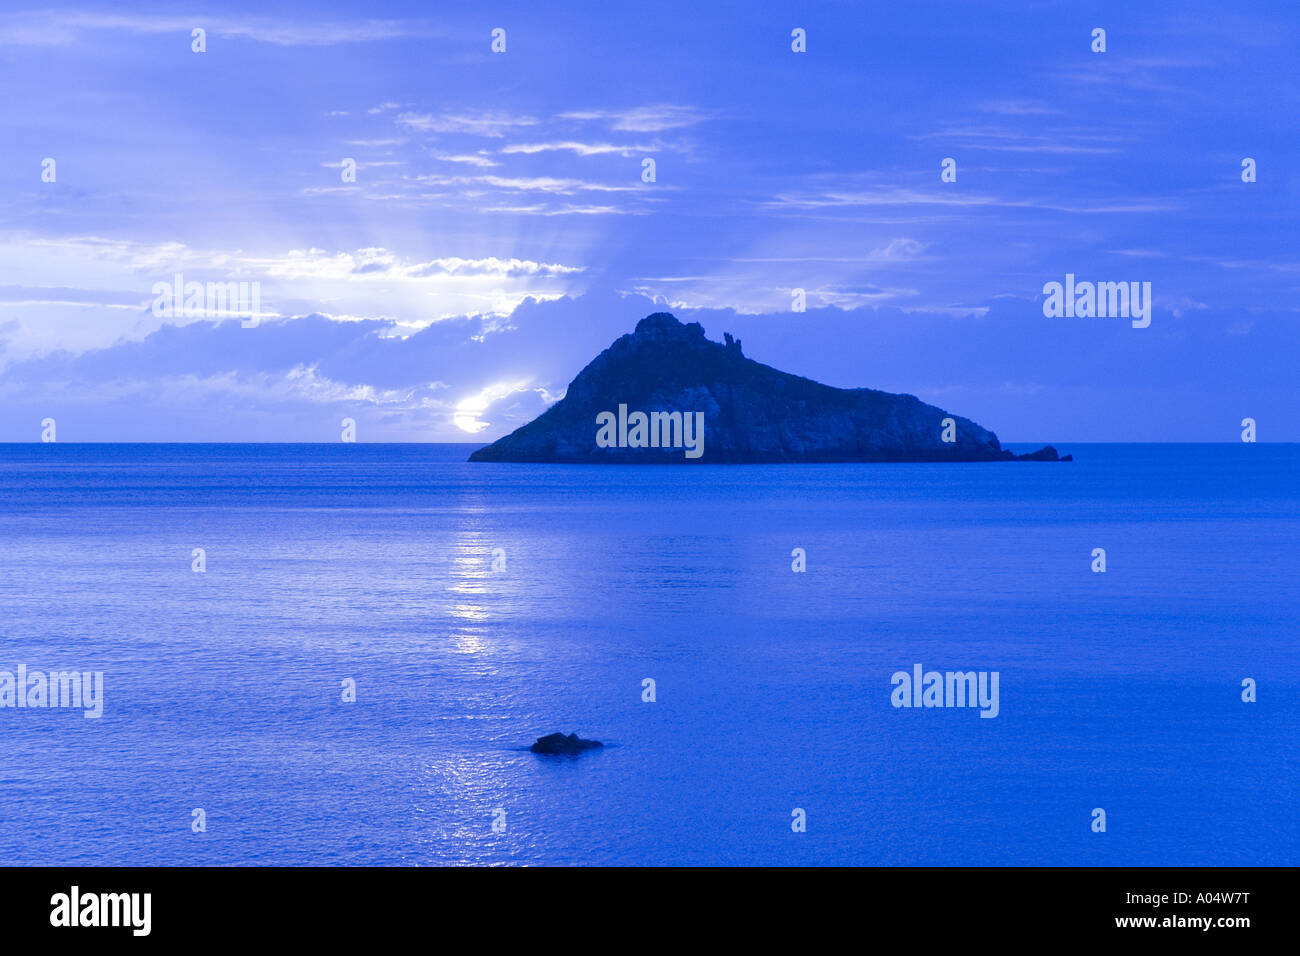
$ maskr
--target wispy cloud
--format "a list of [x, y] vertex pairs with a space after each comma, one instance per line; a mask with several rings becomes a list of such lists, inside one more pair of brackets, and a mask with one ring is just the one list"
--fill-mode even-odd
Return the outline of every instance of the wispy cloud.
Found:
[[628, 192], [641, 191], [642, 187], [634, 185], [613, 185], [568, 178], [541, 176], [505, 176], [490, 174], [470, 176], [446, 176], [438, 174], [427, 174], [414, 178], [418, 181], [434, 185], [450, 185], [459, 186], [479, 184], [502, 190], [527, 192], [531, 191], [562, 195], [572, 195], [583, 191], [604, 192]]
[[129, 270], [152, 277], [176, 270], [204, 270], [248, 278], [359, 280], [427, 279], [434, 276], [556, 277], [572, 276], [584, 272], [586, 267], [511, 257], [440, 257], [427, 260], [411, 260], [380, 246], [351, 251], [328, 252], [318, 248], [290, 250], [278, 256], [253, 255], [240, 251], [198, 250], [179, 243], [144, 244], [98, 237], [72, 237], [64, 239], [30, 239], [28, 245], [64, 257], [120, 263]]
[[855, 207], [932, 205], [962, 207], [1003, 205], [1002, 201], [992, 196], [952, 191], [946, 192], [927, 192], [899, 187], [883, 187], [869, 190], [828, 189], [820, 192], [792, 193], [780, 193], [769, 199], [759, 201], [760, 205], [772, 208], [810, 209]]
[[1074, 68], [1057, 70], [1057, 78], [1095, 93], [1104, 89], [1111, 95], [1126, 93], [1160, 93], [1185, 97], [1196, 92], [1196, 87], [1186, 81], [1193, 71], [1205, 71], [1217, 69], [1216, 61], [1209, 57], [1157, 56], [1121, 58], [1107, 56], [1096, 61], [1087, 69]]
[[954, 128], [914, 136], [919, 140], [943, 140], [967, 149], [1006, 152], [1060, 154], [1108, 154], [1120, 152], [1120, 139], [1112, 133], [1068, 128], [1053, 129], [1040, 132], [1032, 132], [1004, 127], [983, 126]]
[[1142, 199], [1100, 200], [1092, 203], [1041, 198], [1012, 199], [983, 194], [954, 191], [923, 191], [900, 187], [882, 187], [868, 190], [844, 190], [828, 189], [820, 193], [781, 194], [760, 203], [768, 208], [806, 210], [864, 207], [925, 206], [968, 208], [985, 207], [1035, 209], [1084, 214], [1168, 212], [1183, 208], [1183, 203], [1172, 199]]
[[[398, 160], [374, 160], [372, 161], [358, 161], [355, 167], [359, 170], [373, 168], [401, 166], [407, 165], [406, 162]], [[323, 162], [320, 164], [322, 168], [343, 168], [345, 164], [342, 160], [336, 161]]]
[[337, 279], [421, 279], [436, 276], [494, 276], [503, 277], [572, 275], [584, 271], [583, 267], [512, 258], [477, 258], [447, 257], [411, 262], [384, 248], [368, 248], [352, 252], [327, 253], [321, 249], [294, 250], [278, 258], [246, 258], [241, 261], [269, 276], [283, 278], [311, 277]]
[[648, 145], [620, 145], [604, 143], [586, 143], [575, 141], [563, 141], [559, 142], [531, 143], [514, 144], [503, 148], [500, 152], [507, 155], [514, 154], [522, 154], [529, 155], [547, 152], [572, 152], [581, 156], [590, 156], [612, 154], [624, 156], [655, 151], [657, 147]]
[[704, 120], [707, 115], [693, 107], [677, 105], [662, 104], [617, 110], [601, 109], [579, 110], [561, 113], [561, 118], [591, 122], [600, 122], [615, 130], [631, 132], [656, 132], [694, 125]]
[[1137, 248], [1125, 249], [1106, 250], [1111, 254], [1134, 258], [1160, 258], [1166, 254], [1156, 250]]
[[978, 106], [981, 111], [1014, 116], [1039, 116], [1060, 114], [1062, 110], [1037, 100], [1019, 99], [988, 100]]
[[440, 161], [460, 164], [471, 165], [484, 168], [495, 167], [501, 164], [488, 157], [477, 153], [467, 154], [448, 154], [434, 152], [432, 157]]
[[908, 238], [896, 238], [864, 255], [848, 257], [840, 256], [805, 256], [731, 257], [727, 261], [736, 262], [775, 263], [860, 263], [909, 261], [918, 257], [927, 249], [927, 244]]
[[482, 211], [486, 213], [524, 215], [534, 215], [550, 217], [575, 215], [582, 216], [625, 215], [647, 215], [647, 211], [606, 205], [563, 203], [556, 205], [539, 204], [525, 205], [498, 205], [483, 207]]
[[147, 35], [174, 33], [188, 41], [192, 28], [203, 28], [209, 37], [244, 40], [283, 46], [329, 46], [410, 38], [425, 38], [442, 35], [442, 31], [429, 22], [421, 20], [361, 20], [357, 21], [295, 20], [267, 17], [232, 18], [223, 16], [150, 16], [78, 11], [38, 11], [0, 15], [0, 44], [19, 46], [61, 46], [89, 39], [98, 33], [113, 31]]
[[538, 125], [539, 120], [530, 116], [518, 116], [501, 113], [453, 113], [437, 114], [408, 112], [398, 115], [397, 122], [400, 127], [414, 131], [448, 133], [460, 133], [497, 138], [504, 136], [506, 132], [518, 128]]

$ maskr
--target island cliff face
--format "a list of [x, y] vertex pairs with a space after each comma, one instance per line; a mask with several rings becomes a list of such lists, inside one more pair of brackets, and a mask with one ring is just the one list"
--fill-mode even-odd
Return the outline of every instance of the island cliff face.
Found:
[[622, 336], [577, 375], [563, 398], [535, 420], [469, 456], [471, 461], [586, 463], [706, 463], [883, 462], [1059, 460], [1052, 446], [1022, 457], [1002, 449], [996, 435], [973, 422], [924, 403], [915, 397], [867, 389], [839, 389], [780, 371], [742, 356], [741, 343], [727, 334], [725, 344], [709, 341], [698, 323], [684, 324], [668, 313], [655, 313], [641, 320], [632, 334]]

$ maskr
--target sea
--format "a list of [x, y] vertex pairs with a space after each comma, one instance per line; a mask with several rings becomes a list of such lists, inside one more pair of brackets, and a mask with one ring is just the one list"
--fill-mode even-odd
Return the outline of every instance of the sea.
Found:
[[[102, 673], [101, 717], [71, 706], [0, 706], [0, 864], [230, 865], [1294, 865], [1299, 863], [1300, 444], [1061, 444], [1073, 463], [590, 466], [467, 463], [472, 444], [0, 444], [0, 671]], [[920, 672], [997, 674], [998, 707], [897, 706], [896, 677]], [[533, 740], [556, 731], [605, 743], [576, 757], [532, 754]]]

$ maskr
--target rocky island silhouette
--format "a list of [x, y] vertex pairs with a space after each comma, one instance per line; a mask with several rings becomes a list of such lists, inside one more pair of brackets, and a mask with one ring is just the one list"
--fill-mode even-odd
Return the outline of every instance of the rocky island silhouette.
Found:
[[668, 312], [648, 315], [595, 358], [574, 378], [563, 398], [531, 422], [471, 454], [469, 461], [492, 462], [647, 464], [706, 463], [1067, 461], [1051, 446], [1021, 456], [1003, 448], [995, 434], [972, 421], [923, 402], [916, 397], [864, 388], [840, 389], [772, 368], [744, 356], [740, 341], [725, 333], [723, 344], [707, 339], [700, 323], [684, 324]]

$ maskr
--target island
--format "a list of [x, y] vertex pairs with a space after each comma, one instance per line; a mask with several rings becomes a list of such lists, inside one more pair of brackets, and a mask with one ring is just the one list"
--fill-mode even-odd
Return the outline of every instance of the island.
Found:
[[469, 461], [610, 464], [757, 464], [761, 463], [1070, 461], [1051, 446], [1020, 456], [1002, 447], [996, 435], [976, 423], [906, 395], [865, 388], [840, 389], [775, 369], [744, 356], [740, 341], [725, 333], [722, 344], [708, 339], [700, 323], [684, 324], [670, 313], [660, 311], [640, 320], [631, 334], [623, 335], [578, 373], [561, 399], [531, 422], [471, 454]]
[[530, 748], [533, 753], [549, 755], [575, 755], [588, 750], [602, 748], [603, 742], [579, 738], [575, 732], [566, 736], [561, 731], [538, 738]]

